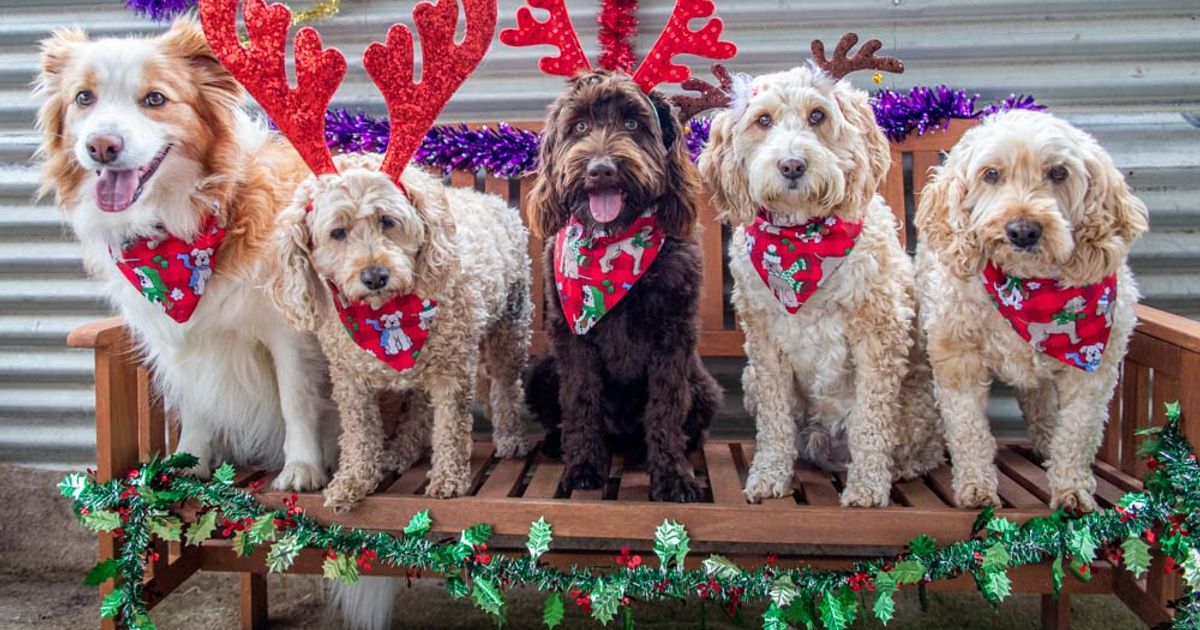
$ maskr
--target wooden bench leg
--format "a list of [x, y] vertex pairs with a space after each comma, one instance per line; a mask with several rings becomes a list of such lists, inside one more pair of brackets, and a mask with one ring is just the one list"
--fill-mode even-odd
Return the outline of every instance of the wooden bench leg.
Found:
[[268, 611], [267, 584], [265, 575], [253, 573], [240, 573], [241, 608], [241, 630], [263, 630], [267, 629]]
[[1042, 594], [1041, 611], [1042, 622], [1041, 627], [1045, 630], [1070, 630], [1070, 598], [1066, 593], [1060, 593], [1057, 598], [1050, 594]]

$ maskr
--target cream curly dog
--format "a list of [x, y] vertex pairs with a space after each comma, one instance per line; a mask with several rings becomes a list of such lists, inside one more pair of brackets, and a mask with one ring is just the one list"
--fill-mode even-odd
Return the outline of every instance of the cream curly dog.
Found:
[[[1132, 242], [1149, 227], [1146, 206], [1132, 194], [1110, 158], [1091, 136], [1050, 115], [1039, 112], [1013, 111], [994, 115], [964, 135], [922, 193], [916, 221], [920, 236], [917, 264], [923, 326], [928, 335], [936, 392], [943, 414], [948, 445], [953, 463], [953, 485], [959, 506], [1000, 505], [994, 461], [996, 445], [984, 412], [993, 375], [1016, 387], [1021, 408], [1036, 448], [1047, 457], [1052, 507], [1092, 510], [1095, 485], [1090, 466], [1102, 439], [1103, 424], [1135, 318], [1138, 290], [1125, 260]], [[1099, 309], [1107, 309], [1112, 325], [1108, 345], [1094, 371], [1080, 370], [1041, 353], [1015, 333], [991, 301], [979, 277], [989, 259], [1013, 277], [1059, 278], [1062, 285], [1089, 285], [1117, 272], [1116, 297], [1103, 296]]]
[[[800, 68], [740, 81], [734, 107], [714, 117], [710, 142], [699, 161], [723, 220], [736, 226], [730, 247], [730, 267], [735, 283], [733, 298], [746, 338], [747, 367], [742, 377], [749, 411], [756, 416], [757, 444], [744, 493], [750, 501], [792, 494], [793, 465], [799, 454], [816, 444], [829, 451], [831, 436], [846, 435], [851, 461], [841, 503], [853, 506], [886, 506], [894, 476], [916, 476], [940, 464], [943, 455], [927, 368], [919, 363], [909, 369], [915, 346], [913, 267], [898, 241], [893, 213], [875, 192], [890, 165], [889, 145], [874, 121], [866, 93], [813, 67]], [[808, 300], [792, 315], [758, 274], [748, 251], [746, 226], [762, 212], [771, 218], [763, 234], [825, 216], [864, 224], [855, 246], [839, 267], [828, 260], [819, 263], [829, 273]], [[806, 459], [830, 460], [830, 453], [806, 453]], [[803, 425], [817, 421], [827, 430], [812, 430]], [[795, 289], [775, 286], [791, 296]]]
[[[491, 376], [490, 401], [498, 457], [523, 456], [528, 449], [521, 422], [522, 388], [520, 380], [528, 353], [532, 305], [529, 295], [529, 260], [526, 251], [527, 233], [517, 213], [496, 196], [443, 186], [439, 180], [410, 165], [401, 177], [408, 197], [379, 168], [381, 155], [345, 155], [334, 159], [340, 174], [307, 178], [298, 188], [294, 202], [277, 220], [276, 243], [282, 273], [273, 286], [273, 296], [297, 328], [315, 331], [330, 362], [334, 398], [342, 417], [339, 468], [325, 492], [326, 504], [340, 510], [350, 508], [375, 488], [387, 467], [403, 471], [420, 457], [428, 440], [433, 442], [427, 495], [450, 498], [469, 491], [472, 417], [469, 412], [480, 358]], [[430, 335], [414, 367], [399, 373], [354, 343], [336, 313], [327, 283], [332, 283], [347, 300], [378, 305], [399, 294], [411, 293], [437, 301], [437, 316], [429, 323]], [[386, 447], [377, 395], [384, 390], [412, 390], [419, 404], [401, 418], [396, 435]], [[364, 283], [364, 269], [385, 269], [382, 287], [372, 289]]]

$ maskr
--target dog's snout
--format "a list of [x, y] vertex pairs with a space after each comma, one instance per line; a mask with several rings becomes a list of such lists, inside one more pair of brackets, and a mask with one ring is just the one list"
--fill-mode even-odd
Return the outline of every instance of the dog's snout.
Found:
[[804, 176], [807, 169], [807, 163], [804, 158], [794, 157], [780, 160], [777, 165], [779, 171], [782, 176], [789, 180], [796, 180]]
[[1036, 221], [1024, 220], [1015, 220], [1006, 224], [1005, 229], [1006, 235], [1010, 243], [1015, 247], [1022, 249], [1027, 249], [1032, 247], [1038, 243], [1043, 231], [1042, 225]]
[[120, 135], [114, 134], [92, 134], [87, 139], [86, 145], [89, 156], [98, 163], [103, 164], [109, 163], [117, 159], [124, 148], [123, 139]]
[[371, 290], [379, 290], [386, 286], [389, 280], [390, 275], [387, 269], [378, 265], [374, 265], [363, 269], [360, 273], [360, 280], [364, 286]]
[[589, 182], [595, 186], [611, 186], [617, 184], [617, 167], [614, 161], [608, 157], [592, 158], [587, 164], [586, 175]]

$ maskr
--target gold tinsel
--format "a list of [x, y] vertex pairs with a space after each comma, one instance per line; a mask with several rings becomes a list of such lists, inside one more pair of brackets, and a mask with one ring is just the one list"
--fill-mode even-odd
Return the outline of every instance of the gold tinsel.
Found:
[[316, 22], [329, 18], [339, 13], [340, 5], [340, 0], [320, 0], [307, 9], [294, 13], [292, 17], [292, 25], [295, 26]]

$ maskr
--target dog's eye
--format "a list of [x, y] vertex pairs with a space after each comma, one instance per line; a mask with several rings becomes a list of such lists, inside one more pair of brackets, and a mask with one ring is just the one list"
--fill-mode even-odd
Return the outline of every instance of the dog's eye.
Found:
[[588, 122], [580, 121], [575, 124], [574, 128], [575, 134], [582, 135], [587, 133], [589, 128]]
[[334, 239], [339, 241], [343, 240], [347, 237], [347, 233], [346, 229], [342, 228], [336, 228], [330, 231], [330, 237]]
[[624, 121], [624, 129], [631, 131], [638, 129], [638, 121], [631, 119]]
[[760, 127], [767, 128], [773, 124], [773, 120], [770, 114], [763, 114], [758, 117], [756, 122]]
[[142, 103], [147, 106], [156, 108], [165, 105], [167, 98], [161, 93], [156, 91], [148, 93], [142, 100]]
[[826, 116], [825, 112], [819, 109], [815, 109], [808, 115], [808, 121], [811, 126], [818, 126], [825, 120]]
[[1059, 184], [1065, 181], [1069, 175], [1068, 169], [1062, 165], [1057, 165], [1049, 168], [1047, 175], [1052, 183]]
[[91, 91], [84, 90], [76, 94], [75, 103], [80, 107], [87, 107], [94, 103], [95, 97]]
[[391, 228], [395, 226], [395, 221], [390, 217], [385, 216], [381, 217], [379, 222], [381, 229], [386, 230]]
[[994, 168], [988, 168], [983, 175], [983, 181], [990, 184], [994, 184], [998, 182], [1000, 178], [1000, 174], [998, 170]]

